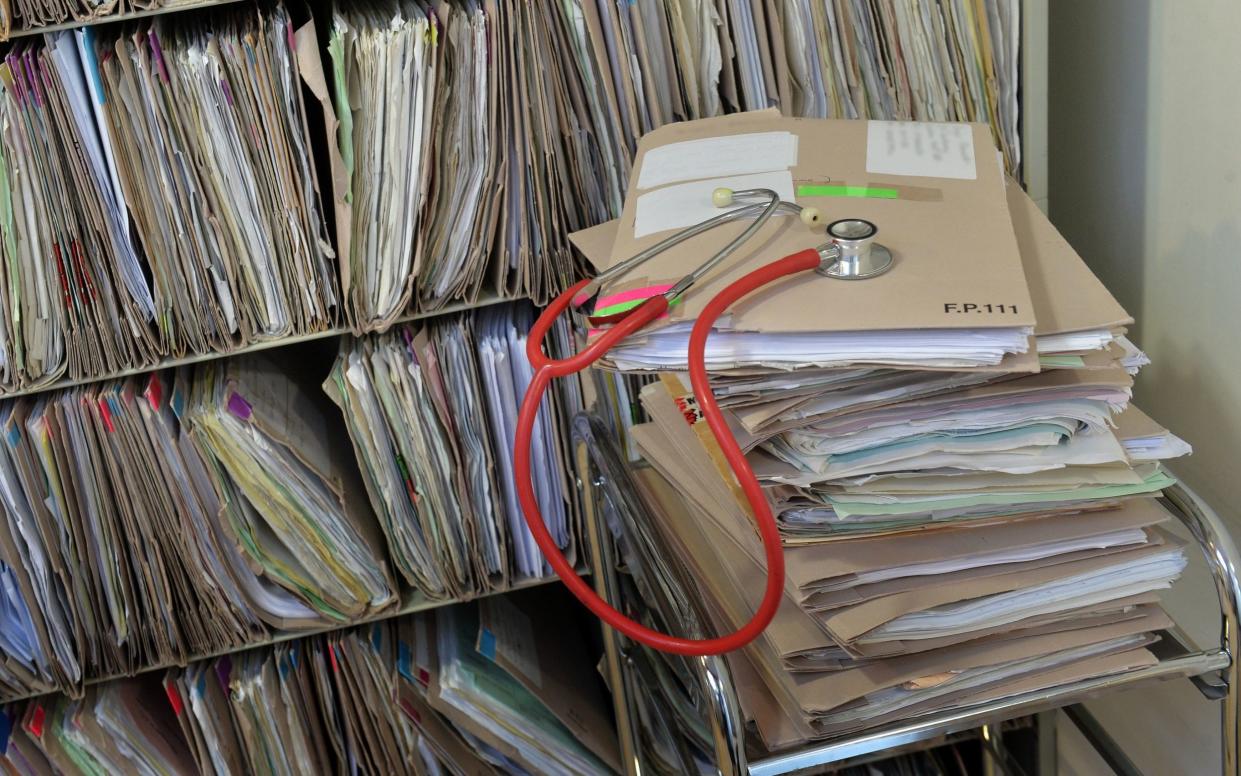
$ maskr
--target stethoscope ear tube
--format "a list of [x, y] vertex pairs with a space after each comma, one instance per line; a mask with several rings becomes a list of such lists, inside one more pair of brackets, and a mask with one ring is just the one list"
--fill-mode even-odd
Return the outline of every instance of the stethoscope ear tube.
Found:
[[533, 429], [542, 400], [552, 379], [577, 373], [599, 360], [617, 343], [667, 312], [668, 298], [659, 295], [648, 299], [575, 355], [561, 360], [550, 359], [543, 352], [543, 340], [557, 317], [569, 307], [590, 281], [581, 281], [557, 297], [539, 317], [527, 338], [527, 355], [536, 372], [520, 406], [513, 456], [515, 482], [524, 518], [535, 541], [551, 566], [573, 595], [602, 620], [631, 639], [661, 651], [690, 656], [719, 654], [739, 649], [757, 638], [773, 619], [783, 598], [784, 560], [778, 527], [762, 489], [712, 395], [705, 363], [706, 341], [716, 321], [731, 305], [748, 294], [785, 277], [820, 267], [821, 256], [810, 248], [760, 267], [730, 284], [709, 302], [697, 319], [690, 336], [688, 360], [691, 383], [699, 407], [749, 505], [756, 528], [763, 543], [767, 569], [767, 581], [761, 603], [752, 618], [734, 632], [721, 637], [697, 640], [675, 637], [647, 627], [627, 617], [603, 600], [577, 573], [558, 548], [543, 520], [531, 476], [530, 459]]

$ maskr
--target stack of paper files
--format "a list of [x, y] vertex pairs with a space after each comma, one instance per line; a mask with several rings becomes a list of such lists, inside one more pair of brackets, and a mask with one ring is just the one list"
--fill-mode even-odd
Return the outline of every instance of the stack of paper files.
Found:
[[[94, 679], [246, 646], [271, 633], [339, 625], [384, 614], [405, 603], [469, 598], [550, 573], [518, 509], [511, 468], [517, 409], [532, 376], [523, 353], [534, 310], [527, 304], [506, 304], [360, 339], [342, 338], [334, 368], [330, 351], [309, 345], [278, 358], [266, 351], [0, 403], [0, 672], [0, 699], [52, 688], [74, 689]], [[572, 563], [579, 557], [580, 519], [566, 473], [565, 417], [582, 406], [578, 388], [566, 383], [547, 397], [535, 434], [536, 487], [547, 526]], [[567, 350], [567, 330], [559, 327], [548, 341], [553, 353]]]
[[340, 623], [382, 610], [398, 602], [397, 588], [389, 573], [383, 539], [373, 515], [360, 497], [362, 485], [341, 424], [334, 422], [331, 407], [308, 374], [296, 375], [288, 363], [278, 363], [265, 352], [202, 364], [194, 370], [193, 380], [179, 381], [174, 402], [205, 462], [215, 475], [223, 513], [248, 558], [270, 579], [320, 616]]
[[578, 34], [576, 12], [558, 4], [540, 14], [520, 3], [438, 5], [435, 9], [383, 0], [339, 5], [333, 13], [329, 46], [334, 96], [324, 107], [338, 124], [337, 141], [330, 149], [343, 286], [350, 320], [358, 330], [384, 330], [407, 308], [412, 295], [421, 306], [432, 307], [454, 299], [474, 299], [484, 283], [505, 295], [545, 296], [570, 282], [576, 270], [564, 234], [612, 216], [619, 210], [626, 152], [601, 108], [602, 88], [592, 51], [566, 48], [566, 37]]
[[88, 677], [129, 671], [144, 664], [182, 660], [194, 654], [240, 646], [263, 632], [261, 616], [247, 599], [245, 585], [260, 586], [218, 520], [219, 503], [198, 454], [180, 429], [170, 408], [170, 384], [159, 374], [7, 402], [0, 408], [5, 443], [0, 451], [0, 497], [3, 501], [0, 550], [6, 585], [5, 636], [0, 647], [0, 684], [7, 694], [22, 694], [45, 686], [75, 687]]
[[[745, 711], [771, 749], [908, 718], [1153, 664], [1154, 658], [1147, 649], [1171, 623], [1159, 607], [1156, 593], [1177, 578], [1186, 563], [1181, 543], [1160, 527], [1170, 517], [1153, 499], [1135, 499], [1113, 509], [1032, 513], [1001, 521], [980, 521], [922, 530], [890, 531], [864, 538], [786, 544], [787, 583], [784, 603], [761, 639], [729, 660]], [[677, 556], [699, 580], [716, 630], [738, 628], [757, 607], [763, 588], [763, 555], [746, 517], [688, 425], [666, 428], [662, 419], [635, 428], [635, 440], [662, 477], [650, 488]]]
[[[324, 389], [343, 412], [371, 501], [384, 529], [396, 567], [409, 584], [431, 598], [459, 597], [508, 587], [514, 580], [542, 576], [547, 569], [517, 506], [511, 463], [517, 408], [532, 375], [525, 357], [525, 339], [533, 318], [527, 305], [504, 305], [469, 314], [439, 318], [425, 327], [402, 325], [382, 335], [346, 340]], [[562, 396], [555, 393], [547, 398], [535, 432], [534, 474], [542, 512], [552, 534], [572, 561], [576, 556], [575, 522], [565, 477], [567, 463], [561, 438]]]
[[23, 776], [112, 772], [227, 775], [253, 773], [550, 773], [597, 774], [620, 771], [619, 753], [605, 692], [594, 670], [594, 654], [556, 591], [542, 590], [383, 622], [195, 663], [158, 675], [150, 674], [91, 687], [80, 700], [55, 695], [0, 709], [0, 768]]
[[778, 107], [785, 115], [818, 118], [862, 118], [990, 123], [1009, 171], [1016, 174], [1021, 160], [1018, 121], [1018, 52], [1021, 3], [1011, 0], [925, 4], [904, 0], [761, 3], [744, 0], [694, 0], [617, 2], [582, 3], [583, 26], [595, 51], [606, 52], [608, 108], [632, 145], [645, 133], [671, 122], [704, 118], [731, 111]]
[[[785, 545], [786, 599], [771, 629], [734, 661], [745, 709], [771, 748], [1149, 665], [1155, 659], [1147, 649], [1170, 624], [1155, 595], [1179, 576], [1186, 563], [1181, 545], [1163, 526], [1169, 515], [1152, 498], [1174, 482], [1160, 462], [1189, 452], [1189, 446], [1129, 405], [1139, 352], [1124, 336], [1131, 319], [1015, 183], [1004, 181], [985, 133], [962, 124], [909, 129], [888, 124], [789, 120], [763, 113], [667, 127], [643, 138], [635, 166], [634, 183], [620, 220], [573, 237], [588, 259], [605, 269], [717, 210], [691, 213], [717, 187], [768, 186], [836, 218], [857, 216], [873, 221], [896, 260], [891, 272], [874, 279], [847, 283], [808, 273], [741, 300], [714, 328], [706, 347], [708, 371], [730, 428], [767, 493]], [[825, 239], [786, 218], [705, 277], [660, 320], [611, 352], [610, 366], [660, 377], [640, 390], [649, 422], [632, 428], [633, 443], [663, 479], [650, 486], [678, 561], [694, 570], [716, 631], [728, 633], [749, 619], [763, 592], [764, 556], [743, 498], [683, 376], [687, 332], [709, 298], [742, 273]], [[740, 223], [682, 245], [602, 287], [594, 310], [618, 311], [668, 287], [743, 228]], [[896, 195], [849, 197], [807, 182], [858, 181]], [[955, 134], [968, 143], [936, 152], [932, 142]], [[1005, 336], [1029, 341], [1029, 347], [991, 348]]]
[[17, 44], [0, 65], [0, 246], [5, 267], [0, 388], [28, 388], [66, 374], [72, 378], [104, 375], [153, 363], [158, 356], [219, 351], [260, 340], [322, 330], [334, 325], [339, 307], [334, 253], [326, 234], [289, 15], [278, 5], [272, 11], [238, 10], [195, 21], [165, 19], [137, 30], [59, 32]]

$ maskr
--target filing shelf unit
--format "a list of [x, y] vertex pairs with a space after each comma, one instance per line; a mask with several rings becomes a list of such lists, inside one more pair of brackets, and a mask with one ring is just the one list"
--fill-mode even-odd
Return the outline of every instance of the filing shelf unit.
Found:
[[[1161, 501], [1188, 530], [1211, 570], [1220, 607], [1220, 643], [1201, 649], [1179, 630], [1166, 630], [1153, 648], [1159, 664], [1117, 675], [1096, 678], [943, 713], [930, 714], [857, 735], [828, 740], [799, 749], [755, 756], [747, 747], [745, 722], [725, 659], [717, 657], [684, 658], [685, 673], [694, 678], [693, 692], [707, 726], [718, 770], [723, 775], [775, 776], [824, 768], [899, 747], [935, 742], [946, 736], [981, 727], [989, 731], [1003, 721], [1076, 704], [1086, 699], [1158, 679], [1189, 678], [1206, 698], [1220, 703], [1223, 771], [1226, 776], [1241, 776], [1238, 749], [1241, 738], [1241, 673], [1234, 658], [1241, 647], [1241, 583], [1238, 579], [1241, 557], [1219, 515], [1182, 485], [1169, 487]], [[693, 584], [667, 561], [673, 557], [647, 513], [629, 475], [629, 465], [617, 454], [608, 429], [591, 415], [580, 415], [574, 422], [574, 447], [591, 538], [596, 589], [616, 607], [625, 606], [617, 570], [623, 566], [635, 577], [643, 598], [641, 605], [688, 638], [703, 638], [701, 607]], [[646, 755], [636, 746], [637, 720], [636, 675], [644, 648], [609, 630], [605, 637], [610, 684], [614, 692], [624, 760], [630, 774], [650, 774]], [[627, 552], [618, 558], [610, 537], [601, 534], [604, 523]], [[1112, 745], [1096, 727], [1093, 742], [1102, 752]], [[1073, 717], [1086, 718], [1085, 710], [1075, 709]]]

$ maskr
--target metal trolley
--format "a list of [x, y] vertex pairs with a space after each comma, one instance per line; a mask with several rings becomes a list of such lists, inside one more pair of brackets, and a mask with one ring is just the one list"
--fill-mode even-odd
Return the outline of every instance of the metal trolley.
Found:
[[[1166, 631], [1154, 649], [1161, 662], [1151, 667], [1034, 692], [946, 713], [927, 715], [854, 736], [826, 740], [790, 751], [766, 752], [747, 731], [725, 658], [715, 657], [683, 658], [656, 653], [605, 628], [606, 666], [614, 694], [624, 760], [630, 774], [718, 772], [727, 776], [818, 772], [885, 752], [926, 746], [969, 731], [978, 733], [998, 763], [1003, 763], [1001, 723], [1063, 707], [1101, 756], [1119, 773], [1138, 773], [1123, 753], [1079, 703], [1086, 699], [1155, 679], [1189, 678], [1205, 697], [1220, 703], [1225, 776], [1241, 776], [1238, 749], [1241, 726], [1238, 665], [1234, 658], [1239, 649], [1238, 616], [1241, 599], [1236, 545], [1213, 510], [1179, 484], [1165, 492], [1163, 503], [1186, 526], [1211, 568], [1220, 609], [1220, 643], [1200, 649], [1179, 629]], [[633, 479], [633, 465], [618, 455], [613, 432], [594, 416], [581, 413], [573, 422], [574, 450], [587, 517], [596, 588], [606, 600], [655, 627], [669, 627], [687, 637], [702, 638], [704, 621], [693, 582], [672, 559]]]

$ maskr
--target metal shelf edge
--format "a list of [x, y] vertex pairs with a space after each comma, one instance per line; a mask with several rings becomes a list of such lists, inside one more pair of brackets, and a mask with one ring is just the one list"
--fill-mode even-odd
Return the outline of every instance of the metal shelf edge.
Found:
[[[298, 631], [277, 631], [266, 638], [240, 646], [189, 657], [183, 662], [166, 662], [144, 666], [130, 673], [121, 673], [91, 678], [84, 682], [83, 686], [88, 687], [111, 681], [123, 679], [270, 646], [301, 638], [317, 636], [384, 621], [415, 613], [538, 587], [559, 581], [558, 577], [553, 576], [523, 579], [505, 588], [444, 600], [432, 600], [415, 591], [409, 594], [399, 607], [387, 610], [375, 616], [347, 623], [333, 624], [324, 627]], [[62, 689], [52, 689], [15, 696], [0, 698], [0, 706], [32, 699], [62, 693]], [[578, 573], [584, 575], [589, 572], [579, 569]]]
[[[15, 398], [96, 383], [100, 383], [161, 370], [221, 359], [333, 337], [353, 335], [349, 327], [338, 326], [321, 331], [256, 342], [230, 351], [218, 351], [173, 358], [165, 358], [154, 364], [132, 368], [98, 376], [91, 376], [73, 379], [58, 379], [47, 384], [9, 392], [0, 391], [0, 400]], [[433, 310], [416, 312], [400, 316], [394, 321], [394, 325], [433, 318], [509, 302], [522, 301], [525, 297], [488, 296], [475, 301], [452, 304]]]
[[240, 0], [202, 0], [198, 2], [176, 3], [155, 8], [140, 10], [122, 14], [111, 14], [84, 20], [73, 20], [50, 25], [43, 25], [11, 31], [7, 41], [45, 33], [134, 20], [171, 13], [218, 7], [236, 3]]

